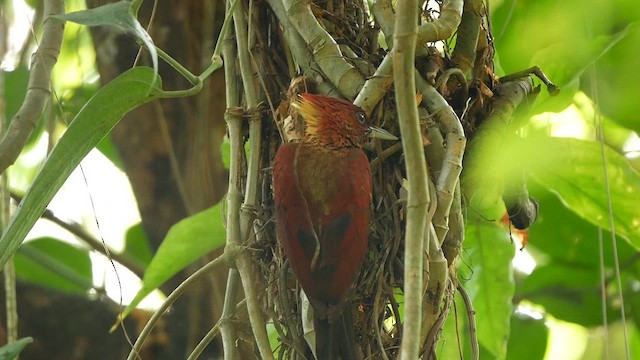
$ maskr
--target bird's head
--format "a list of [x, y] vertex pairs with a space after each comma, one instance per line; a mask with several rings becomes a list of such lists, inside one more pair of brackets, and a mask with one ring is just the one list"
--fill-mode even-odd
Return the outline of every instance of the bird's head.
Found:
[[304, 93], [299, 95], [298, 99], [292, 103], [304, 120], [306, 125], [305, 136], [305, 141], [315, 142], [325, 146], [336, 147], [360, 147], [367, 136], [396, 141], [396, 137], [384, 130], [371, 126], [370, 121], [362, 109], [346, 100], [322, 95]]

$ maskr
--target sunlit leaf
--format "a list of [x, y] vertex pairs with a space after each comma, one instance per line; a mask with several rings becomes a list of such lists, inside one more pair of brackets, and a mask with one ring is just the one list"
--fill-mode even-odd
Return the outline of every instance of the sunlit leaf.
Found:
[[[640, 22], [636, 21], [630, 28], [629, 35], [621, 41], [597, 62], [597, 72], [594, 79], [597, 83], [599, 105], [603, 113], [612, 120], [640, 134], [640, 122], [637, 117], [640, 112], [640, 103], [637, 96], [640, 92], [640, 82], [630, 80], [630, 76], [637, 73], [638, 65], [638, 59], [640, 59]], [[627, 2], [627, 6], [634, 7], [635, 14], [640, 13], [640, 7], [637, 2]], [[623, 5], [618, 2], [617, 6]]]
[[161, 80], [157, 79], [152, 69], [145, 67], [136, 67], [122, 74], [98, 91], [80, 111], [51, 153], [45, 163], [36, 176], [33, 184], [25, 195], [6, 228], [0, 241], [0, 265], [4, 264], [20, 245], [25, 237], [69, 175], [87, 154], [94, 147], [107, 135], [126, 113], [137, 107], [158, 97], [161, 91]]
[[604, 149], [609, 187], [605, 187], [604, 165], [600, 143], [566, 138], [548, 138], [535, 141], [527, 153], [527, 164], [537, 164], [529, 168], [536, 181], [557, 194], [570, 209], [588, 221], [610, 231], [608, 200], [610, 195], [612, 214], [616, 233], [625, 236], [636, 248], [640, 248], [640, 213], [636, 210], [640, 200], [640, 176], [624, 157], [608, 148]]
[[[519, 297], [544, 307], [545, 311], [557, 318], [565, 321], [577, 323], [587, 327], [601, 325], [602, 321], [600, 289], [599, 285], [600, 279], [600, 273], [598, 267], [580, 267], [555, 262], [538, 267], [523, 281], [522, 287], [518, 289]], [[609, 321], [615, 321], [620, 315], [609, 303], [608, 310]]]
[[[545, 262], [554, 261], [570, 264], [577, 267], [599, 267], [600, 257], [598, 239], [598, 228], [594, 225], [576, 214], [561, 203], [557, 196], [543, 189], [534, 182], [528, 182], [530, 194], [541, 203], [537, 221], [529, 230], [529, 242], [526, 249], [533, 253], [535, 258]], [[624, 263], [633, 259], [638, 251], [627, 242], [618, 240], [618, 254], [620, 262]], [[603, 231], [603, 240], [605, 245], [604, 260], [608, 270], [614, 265], [613, 255], [611, 249], [611, 234], [607, 231]], [[637, 268], [640, 270], [640, 263]]]
[[571, 104], [575, 94], [580, 89], [580, 77], [588, 67], [601, 57], [628, 34], [628, 30], [626, 29], [614, 35], [605, 35], [594, 38], [588, 38], [559, 42], [541, 50], [534, 55], [529, 65], [541, 67], [554, 84], [561, 88], [560, 93], [554, 97], [543, 92], [534, 105], [533, 112], [537, 113], [546, 111], [557, 112], [562, 110]]
[[33, 338], [29, 337], [25, 337], [20, 339], [16, 341], [0, 347], [0, 360], [12, 360], [16, 358], [25, 347], [29, 344], [33, 342]]
[[219, 204], [185, 219], [172, 226], [146, 270], [143, 280], [143, 287], [123, 313], [123, 318], [127, 316], [146, 296], [192, 262], [225, 244], [225, 229], [222, 221], [221, 206]]
[[154, 75], [157, 75], [158, 63], [158, 57], [156, 49], [152, 39], [138, 21], [133, 11], [131, 2], [125, 0], [117, 2], [106, 4], [95, 8], [61, 15], [53, 16], [59, 19], [69, 21], [88, 26], [96, 26], [107, 25], [114, 26], [135, 36], [146, 46], [150, 54], [153, 63]]
[[88, 251], [73, 246], [53, 238], [40, 238], [22, 245], [14, 258], [17, 276], [22, 279], [61, 291], [85, 294], [91, 289], [93, 280], [91, 262]]

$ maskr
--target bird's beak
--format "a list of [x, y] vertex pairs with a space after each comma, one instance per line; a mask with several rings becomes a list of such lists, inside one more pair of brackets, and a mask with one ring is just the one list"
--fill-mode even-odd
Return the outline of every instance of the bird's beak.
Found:
[[371, 126], [368, 130], [368, 136], [372, 138], [377, 138], [383, 140], [398, 140], [398, 138], [392, 134], [385, 130], [381, 128]]

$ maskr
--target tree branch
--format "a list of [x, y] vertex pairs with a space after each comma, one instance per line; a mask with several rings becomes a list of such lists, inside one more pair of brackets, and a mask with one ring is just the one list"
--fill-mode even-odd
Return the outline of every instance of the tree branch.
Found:
[[476, 56], [476, 51], [482, 18], [482, 13], [484, 6], [482, 0], [473, 0], [471, 1], [465, 1], [463, 11], [461, 23], [458, 28], [456, 44], [452, 56], [453, 61], [461, 71], [465, 73], [473, 68]]
[[[322, 78], [323, 74], [316, 69], [318, 68], [313, 66], [313, 55], [304, 40], [296, 30], [287, 14], [281, 0], [266, 0], [275, 14], [282, 28], [289, 49], [296, 64], [302, 69], [302, 73], [314, 79]], [[339, 96], [339, 91], [334, 87], [332, 83], [326, 81], [316, 82], [316, 85], [321, 93], [332, 96]], [[290, 76], [293, 78], [296, 74], [291, 72]]]
[[51, 93], [51, 73], [59, 54], [63, 36], [64, 22], [52, 19], [50, 15], [59, 15], [64, 13], [64, 1], [60, 0], [44, 1], [44, 17], [45, 15], [42, 42], [32, 57], [31, 68], [27, 91], [21, 107], [12, 119], [9, 127], [0, 142], [0, 173], [4, 173], [7, 168], [13, 164], [24, 147], [44, 110]]
[[408, 183], [407, 213], [405, 239], [404, 282], [405, 310], [405, 321], [400, 353], [401, 359], [417, 359], [420, 345], [422, 310], [422, 291], [423, 279], [424, 263], [424, 245], [428, 206], [430, 202], [427, 183], [428, 175], [422, 142], [415, 96], [414, 62], [417, 33], [417, 12], [419, 8], [416, 0], [398, 2], [394, 41], [395, 45], [393, 52], [393, 73], [395, 81], [396, 100], [403, 147], [405, 158]]
[[[247, 21], [242, 7], [237, 7], [234, 12], [234, 21], [240, 69], [247, 107], [250, 111], [249, 118], [250, 156], [248, 163], [245, 197], [240, 216], [240, 238], [230, 239], [233, 245], [247, 245], [254, 234], [252, 225], [255, 217], [254, 209], [257, 205], [257, 192], [259, 180], [259, 166], [261, 149], [261, 136], [262, 128], [260, 114], [257, 110], [258, 104], [258, 99], [253, 77], [253, 69], [250, 63], [250, 54], [248, 48]], [[260, 308], [256, 290], [257, 283], [250, 254], [244, 247], [243, 251], [237, 252], [236, 265], [240, 275], [247, 302], [247, 308], [252, 329], [262, 359], [268, 360], [273, 358], [262, 312]]]
[[[106, 244], [92, 235], [80, 225], [76, 223], [70, 223], [63, 220], [58, 217], [49, 209], [45, 209], [41, 217], [48, 220], [66, 230], [79, 239], [84, 242], [92, 249], [106, 256], [111, 258], [129, 269], [140, 278], [143, 278], [145, 270], [144, 267], [128, 256], [124, 254], [119, 253], [114, 250], [107, 248]], [[22, 200], [22, 197], [14, 193], [11, 193], [11, 198], [18, 203]]]
[[[242, 166], [244, 150], [242, 142], [242, 111], [238, 107], [240, 103], [239, 92], [237, 85], [237, 72], [236, 65], [237, 49], [232, 35], [230, 31], [225, 38], [222, 52], [224, 61], [226, 96], [226, 107], [225, 118], [228, 130], [230, 143], [230, 157], [229, 180], [226, 199], [227, 203], [227, 223], [226, 240], [227, 246], [225, 253], [240, 242], [241, 235], [240, 228], [240, 206], [242, 202], [241, 181]], [[236, 331], [231, 320], [241, 285], [238, 270], [233, 268], [229, 270], [220, 327], [223, 344], [224, 359], [232, 360], [237, 358], [236, 339]], [[228, 0], [227, 9], [231, 8]]]
[[354, 99], [362, 87], [365, 81], [364, 77], [355, 67], [345, 60], [343, 55], [337, 43], [325, 29], [320, 24], [312, 12], [308, 1], [302, 0], [283, 0], [283, 4], [290, 19], [293, 26], [312, 50], [314, 58], [316, 62], [326, 77], [349, 99]]

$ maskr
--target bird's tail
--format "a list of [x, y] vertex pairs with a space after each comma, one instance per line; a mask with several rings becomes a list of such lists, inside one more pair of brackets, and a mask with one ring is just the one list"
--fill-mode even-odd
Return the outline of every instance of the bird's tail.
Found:
[[328, 319], [321, 319], [315, 318], [314, 325], [316, 336], [316, 352], [317, 360], [335, 360], [339, 359], [346, 360], [358, 360], [356, 353], [355, 333], [353, 328], [351, 312], [347, 309], [343, 313], [334, 323], [330, 323]]

